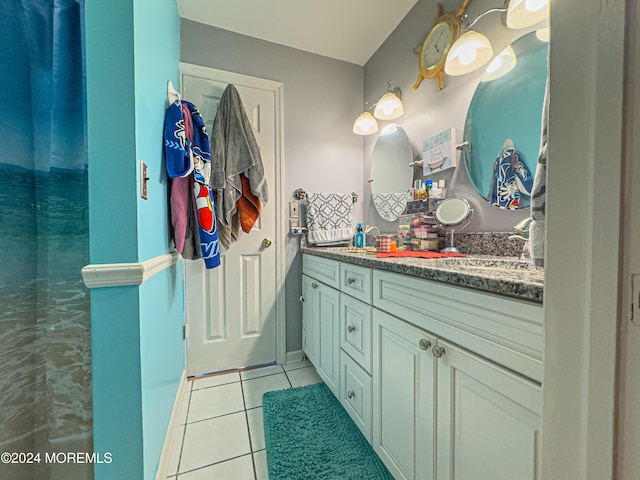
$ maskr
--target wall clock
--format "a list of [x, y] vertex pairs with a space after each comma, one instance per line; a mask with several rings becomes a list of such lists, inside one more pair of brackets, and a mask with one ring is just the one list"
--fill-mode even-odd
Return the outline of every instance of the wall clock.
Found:
[[438, 80], [440, 90], [444, 88], [444, 68], [447, 54], [450, 48], [460, 35], [462, 23], [462, 18], [467, 7], [471, 0], [464, 0], [459, 9], [455, 12], [443, 13], [443, 9], [442, 4], [438, 4], [436, 10], [435, 25], [428, 33], [422, 46], [415, 48], [414, 52], [419, 54], [419, 71], [418, 78], [413, 88], [417, 90], [423, 79], [433, 78]]

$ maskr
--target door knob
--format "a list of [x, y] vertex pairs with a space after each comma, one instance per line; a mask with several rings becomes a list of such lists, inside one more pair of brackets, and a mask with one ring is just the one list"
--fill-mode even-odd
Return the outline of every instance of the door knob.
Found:
[[271, 246], [272, 244], [272, 240], [268, 237], [262, 241], [262, 244], [263, 248], [267, 248]]

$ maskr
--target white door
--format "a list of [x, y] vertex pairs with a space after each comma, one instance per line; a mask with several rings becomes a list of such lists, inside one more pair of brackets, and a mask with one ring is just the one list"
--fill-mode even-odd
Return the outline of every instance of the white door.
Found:
[[273, 362], [277, 359], [276, 320], [279, 314], [277, 298], [281, 282], [278, 278], [279, 242], [277, 214], [279, 186], [278, 182], [279, 130], [277, 122], [279, 100], [271, 82], [265, 81], [268, 87], [257, 86], [261, 81], [249, 82], [251, 86], [229, 80], [224, 72], [199, 74], [196, 67], [195, 74], [182, 74], [182, 95], [199, 108], [209, 132], [211, 132], [219, 100], [228, 83], [233, 83], [238, 90], [261, 151], [270, 200], [263, 208], [260, 216], [249, 235], [241, 232], [238, 240], [226, 251], [222, 250], [221, 266], [207, 271], [202, 261], [185, 261], [187, 330], [187, 372], [189, 376]]
[[444, 349], [444, 353], [437, 361], [437, 480], [472, 480], [481, 479], [504, 480], [540, 480], [542, 395], [541, 386], [439, 339], [437, 344]]

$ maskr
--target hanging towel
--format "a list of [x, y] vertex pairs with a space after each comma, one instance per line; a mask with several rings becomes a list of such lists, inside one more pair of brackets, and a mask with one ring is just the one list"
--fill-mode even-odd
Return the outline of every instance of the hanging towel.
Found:
[[537, 167], [533, 184], [531, 202], [531, 216], [532, 220], [529, 226], [529, 232], [530, 252], [534, 265], [540, 266], [544, 266], [546, 218], [546, 182], [548, 151], [549, 101], [549, 79], [547, 78], [544, 101], [542, 120], [542, 126], [541, 143]]
[[323, 193], [307, 193], [306, 223], [308, 231], [307, 238], [309, 244], [318, 245], [344, 244], [350, 242], [353, 236], [352, 223], [352, 211], [353, 199], [351, 194]]
[[[223, 247], [228, 248], [225, 244], [237, 237], [238, 232], [233, 227], [244, 223], [246, 227], [253, 226], [252, 218], [260, 213], [261, 205], [266, 204], [268, 200], [268, 190], [260, 150], [237, 89], [231, 83], [225, 89], [220, 100], [212, 132], [212, 161], [213, 165], [212, 176], [212, 188], [217, 191], [217, 206], [220, 229], [228, 229], [232, 231], [224, 233]], [[248, 188], [243, 188], [242, 173], [246, 178]], [[234, 221], [232, 217], [241, 217], [244, 213], [245, 223], [239, 218]], [[244, 197], [241, 209], [237, 203]]]
[[533, 183], [533, 178], [528, 168], [515, 149], [511, 139], [507, 139], [504, 143], [503, 147], [498, 157], [494, 163], [492, 181], [488, 198], [490, 203], [501, 208], [510, 209], [517, 209], [521, 207], [522, 195], [530, 196]]
[[[187, 192], [190, 198], [184, 201], [175, 201], [174, 204], [187, 205], [187, 222], [190, 215], [191, 206], [195, 209], [194, 216], [197, 222], [200, 241], [200, 249], [207, 268], [214, 268], [220, 264], [220, 256], [214, 205], [213, 193], [209, 187], [211, 167], [210, 146], [204, 122], [197, 108], [192, 103], [184, 101], [176, 101], [169, 106], [165, 114], [164, 139], [167, 172], [171, 178], [182, 178], [192, 174], [193, 182], [191, 192]], [[189, 113], [187, 123], [192, 123], [193, 137], [188, 139], [185, 130], [185, 115], [182, 108], [186, 105]], [[181, 185], [180, 192], [185, 191], [184, 185]], [[179, 224], [185, 223], [181, 219]]]

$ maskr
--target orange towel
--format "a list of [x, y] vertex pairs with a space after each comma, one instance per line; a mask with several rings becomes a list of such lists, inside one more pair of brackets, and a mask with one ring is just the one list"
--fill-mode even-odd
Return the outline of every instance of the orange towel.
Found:
[[246, 233], [250, 232], [257, 220], [261, 212], [262, 205], [260, 199], [251, 192], [251, 188], [249, 180], [243, 173], [240, 174], [242, 185], [242, 196], [237, 201], [237, 207], [240, 218], [241, 229]]
[[395, 252], [385, 253], [379, 253], [375, 256], [378, 258], [401, 257], [429, 258], [435, 258], [458, 257], [466, 257], [466, 254], [454, 253], [444, 253], [432, 251], [403, 251], [399, 250]]

